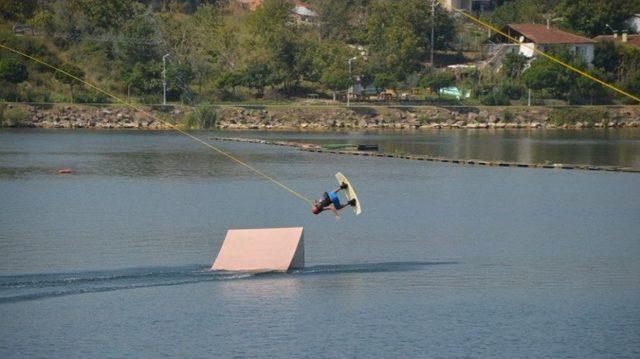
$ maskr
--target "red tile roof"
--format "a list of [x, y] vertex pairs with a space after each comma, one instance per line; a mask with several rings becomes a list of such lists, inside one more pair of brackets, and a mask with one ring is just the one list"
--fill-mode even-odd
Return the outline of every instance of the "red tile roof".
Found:
[[618, 35], [615, 39], [612, 35], [599, 35], [594, 38], [595, 41], [615, 41], [621, 43], [626, 44], [637, 47], [640, 47], [640, 35], [627, 35], [627, 42], [623, 43], [622, 40], [622, 35]]
[[552, 27], [548, 29], [546, 25], [538, 24], [507, 24], [507, 30], [512, 30], [517, 32], [524, 36], [524, 37], [537, 44], [571, 44], [594, 43], [594, 40], [567, 32]]

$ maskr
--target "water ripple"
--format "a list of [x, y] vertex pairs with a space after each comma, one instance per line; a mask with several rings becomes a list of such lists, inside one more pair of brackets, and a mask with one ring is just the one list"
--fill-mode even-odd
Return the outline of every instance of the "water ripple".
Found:
[[[273, 272], [259, 273], [252, 273], [217, 271], [211, 271], [208, 266], [202, 265], [187, 265], [189, 266], [136, 268], [116, 270], [63, 273], [17, 275], [9, 276], [0, 276], [0, 304], [42, 299], [68, 295], [92, 293], [162, 286], [171, 286], [213, 281], [233, 280], [251, 278], [263, 278], [271, 276], [287, 274]], [[307, 275], [330, 274], [365, 273], [408, 271], [418, 270], [429, 265], [455, 264], [455, 262], [417, 262], [394, 262], [312, 266], [299, 270], [292, 271], [287, 275]]]

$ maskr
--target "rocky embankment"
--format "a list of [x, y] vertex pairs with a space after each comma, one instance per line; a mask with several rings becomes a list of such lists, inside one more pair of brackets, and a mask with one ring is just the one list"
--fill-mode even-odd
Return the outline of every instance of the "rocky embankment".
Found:
[[[61, 106], [48, 109], [44, 109], [32, 106], [25, 106], [7, 105], [3, 110], [3, 127], [51, 128], [64, 128], [68, 129], [79, 128], [112, 129], [138, 129], [161, 130], [171, 129], [168, 125], [149, 116], [129, 108], [99, 108], [87, 106]], [[183, 110], [177, 109], [172, 111], [172, 115], [180, 115]]]
[[640, 107], [623, 107], [591, 108], [506, 107], [466, 107], [462, 108], [426, 107], [375, 107], [323, 108], [249, 109], [232, 107], [219, 109], [217, 127], [224, 129], [306, 129], [310, 130], [345, 129], [428, 129], [451, 128], [485, 129], [508, 128], [609, 128], [640, 127]]
[[[356, 106], [348, 108], [342, 107], [247, 106], [243, 107], [224, 106], [216, 109], [216, 127], [223, 129], [249, 130], [254, 129], [295, 130], [368, 129], [421, 129], [459, 128], [474, 129], [529, 128], [617, 128], [640, 127], [640, 106], [600, 107], [469, 107], [370, 107]], [[5, 104], [2, 113], [2, 127], [65, 128], [128, 129], [143, 129], [158, 130], [171, 129], [169, 125], [129, 108], [111, 106], [107, 107], [77, 106], [55, 106], [48, 108], [20, 105]], [[181, 124], [191, 113], [191, 108], [175, 106], [160, 110], [152, 108], [144, 109], [157, 116]]]

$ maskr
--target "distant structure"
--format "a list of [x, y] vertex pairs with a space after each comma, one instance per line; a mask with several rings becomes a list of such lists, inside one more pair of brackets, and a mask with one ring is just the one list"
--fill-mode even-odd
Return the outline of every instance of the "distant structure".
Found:
[[263, 0], [235, 0], [236, 2], [241, 8], [249, 10], [254, 11], [261, 5], [262, 5]]
[[447, 10], [451, 11], [455, 8], [470, 12], [473, 11], [487, 11], [495, 8], [497, 1], [495, 0], [442, 0], [441, 3], [443, 7]]
[[612, 41], [640, 48], [640, 34], [628, 34], [625, 30], [620, 37], [616, 31], [613, 35], [599, 35], [593, 38], [596, 41]]
[[592, 63], [594, 56], [594, 48], [595, 40], [584, 37], [551, 27], [550, 25], [534, 24], [509, 24], [501, 30], [514, 38], [518, 39], [519, 43], [515, 44], [510, 40], [499, 34], [493, 35], [488, 41], [490, 45], [492, 54], [499, 51], [517, 53], [530, 58], [535, 57], [535, 49], [543, 51], [547, 50], [550, 46], [562, 45], [566, 46], [574, 53], [581, 56], [588, 64]]
[[628, 26], [630, 31], [634, 33], [639, 34], [640, 32], [640, 13], [636, 14], [635, 14], [630, 18], [626, 21], [627, 26]]
[[34, 36], [37, 34], [35, 30], [31, 25], [27, 24], [16, 24], [12, 26], [12, 30], [15, 35], [30, 35]]
[[[314, 25], [318, 23], [318, 14], [312, 9], [310, 5], [298, 0], [292, 0], [288, 2], [292, 5], [290, 12], [294, 23], [298, 25]], [[259, 8], [262, 4], [264, 0], [235, 0], [235, 3], [241, 8], [247, 10], [254, 11]]]
[[301, 226], [291, 228], [274, 228], [252, 229], [229, 230], [217, 256], [211, 268], [213, 270], [254, 272], [264, 272], [275, 271], [284, 272], [295, 269], [302, 269], [304, 265], [304, 251], [303, 230]]
[[444, 8], [450, 11], [451, 11], [456, 8], [459, 9], [469, 11], [473, 10], [472, 9], [472, 0], [445, 0], [441, 1], [441, 3]]
[[318, 14], [311, 9], [309, 5], [299, 1], [294, 1], [294, 6], [291, 11], [293, 17], [295, 21], [298, 25], [312, 25], [317, 23]]

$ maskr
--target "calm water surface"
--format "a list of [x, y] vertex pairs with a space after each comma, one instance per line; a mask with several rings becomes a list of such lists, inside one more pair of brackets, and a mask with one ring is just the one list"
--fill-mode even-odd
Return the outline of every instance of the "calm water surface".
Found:
[[515, 129], [484, 130], [447, 129], [423, 131], [362, 131], [308, 132], [226, 132], [230, 136], [267, 138], [324, 144], [378, 144], [382, 151], [432, 155], [450, 158], [473, 159], [495, 161], [499, 160], [528, 163], [546, 163], [583, 164], [640, 167], [640, 129], [593, 129], [569, 130]]
[[[354, 182], [365, 211], [357, 218], [346, 212], [340, 221], [329, 215], [312, 216], [304, 202], [182, 136], [168, 132], [2, 131], [0, 141], [0, 357], [238, 357], [379, 357], [552, 357], [631, 358], [640, 356], [640, 176], [635, 174], [478, 167], [309, 153], [279, 147], [225, 142], [217, 144], [311, 197], [335, 185], [332, 174], [341, 170]], [[228, 228], [305, 226], [307, 268], [294, 273], [253, 275], [208, 272]], [[362, 142], [363, 134], [269, 134], [263, 136]], [[55, 174], [62, 166], [76, 170], [71, 176]], [[431, 141], [414, 133], [406, 141]], [[406, 144], [392, 134], [386, 143]], [[636, 149], [637, 139], [619, 140]], [[619, 148], [605, 141], [603, 148]], [[375, 133], [375, 142], [385, 138]]]

